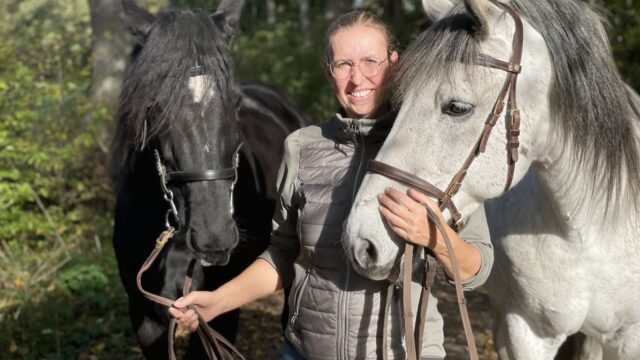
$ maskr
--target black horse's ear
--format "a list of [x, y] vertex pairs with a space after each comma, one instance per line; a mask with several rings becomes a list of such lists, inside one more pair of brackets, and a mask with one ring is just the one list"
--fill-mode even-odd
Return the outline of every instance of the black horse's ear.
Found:
[[229, 40], [232, 38], [235, 33], [241, 14], [244, 3], [244, 0], [221, 0], [216, 11], [212, 16], [212, 19], [217, 26], [223, 31], [225, 37]]
[[144, 42], [148, 33], [152, 23], [156, 20], [155, 16], [137, 5], [134, 0], [122, 0], [122, 4], [124, 12], [126, 25], [131, 33], [140, 43]]

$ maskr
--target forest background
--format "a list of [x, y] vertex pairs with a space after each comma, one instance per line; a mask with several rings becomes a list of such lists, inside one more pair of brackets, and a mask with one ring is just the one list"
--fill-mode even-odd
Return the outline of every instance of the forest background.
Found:
[[[111, 243], [113, 220], [114, 195], [106, 170], [121, 75], [132, 44], [123, 24], [120, 0], [0, 0], [0, 359], [106, 359], [140, 358], [128, 321], [125, 293], [120, 283]], [[318, 120], [331, 116], [337, 105], [321, 70], [324, 32], [329, 21], [342, 12], [355, 7], [365, 8], [378, 14], [391, 24], [403, 47], [427, 25], [419, 0], [247, 0], [234, 46], [237, 73], [241, 81], [257, 80], [276, 85], [290, 93]], [[613, 54], [623, 78], [637, 91], [640, 87], [640, 0], [589, 0], [605, 13]], [[139, 4], [154, 12], [169, 6], [215, 9], [217, 0], [138, 0]]]

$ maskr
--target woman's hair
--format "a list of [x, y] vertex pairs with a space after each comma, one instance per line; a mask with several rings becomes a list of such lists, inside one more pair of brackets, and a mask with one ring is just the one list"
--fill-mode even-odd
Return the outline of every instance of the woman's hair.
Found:
[[325, 46], [327, 58], [327, 62], [331, 62], [333, 56], [331, 44], [332, 37], [338, 32], [343, 29], [358, 25], [362, 25], [376, 27], [386, 36], [388, 51], [390, 53], [397, 50], [397, 42], [395, 37], [391, 31], [388, 25], [377, 16], [369, 12], [358, 10], [354, 10], [338, 17], [331, 23], [326, 33], [325, 40]]

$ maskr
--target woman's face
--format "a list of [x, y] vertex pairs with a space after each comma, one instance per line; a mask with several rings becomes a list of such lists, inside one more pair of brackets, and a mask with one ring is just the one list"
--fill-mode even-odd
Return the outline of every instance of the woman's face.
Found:
[[[354, 65], [350, 75], [343, 79], [337, 79], [331, 75], [329, 69], [325, 69], [329, 80], [332, 84], [337, 98], [349, 118], [375, 118], [380, 116], [386, 102], [387, 80], [389, 69], [398, 61], [398, 54], [394, 51], [388, 55], [388, 42], [382, 29], [374, 26], [360, 24], [345, 28], [340, 30], [333, 35], [330, 42], [333, 56], [333, 63], [348, 61]], [[373, 76], [366, 76], [362, 71], [359, 64], [365, 61], [382, 61], [379, 73]]]

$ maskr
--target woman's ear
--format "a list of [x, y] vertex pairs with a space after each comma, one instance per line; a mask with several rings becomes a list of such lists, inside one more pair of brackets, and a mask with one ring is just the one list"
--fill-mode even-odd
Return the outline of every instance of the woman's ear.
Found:
[[396, 65], [399, 59], [399, 55], [397, 51], [393, 50], [389, 56], [389, 62], [392, 67]]

